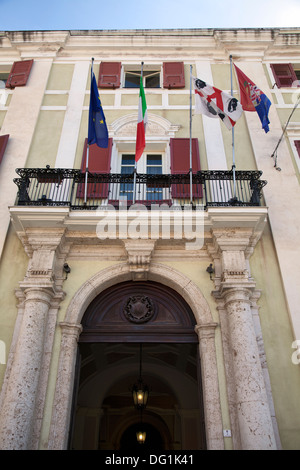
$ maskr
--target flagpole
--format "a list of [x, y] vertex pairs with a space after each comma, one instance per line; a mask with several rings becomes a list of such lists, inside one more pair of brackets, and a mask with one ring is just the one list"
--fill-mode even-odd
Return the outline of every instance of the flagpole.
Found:
[[[136, 185], [136, 180], [137, 166], [137, 162], [135, 161], [134, 175], [133, 190], [133, 205], [135, 202]], [[144, 62], [141, 62], [141, 78], [143, 78], [143, 68]]]
[[[235, 170], [236, 166], [235, 165], [235, 156], [234, 137], [234, 128], [232, 125], [232, 166], [233, 176], [234, 194], [234, 199], [236, 199], [236, 183]], [[231, 96], [233, 96], [233, 83], [232, 64], [232, 55], [230, 55], [230, 66], [231, 84]]]
[[[86, 162], [85, 179], [85, 186], [84, 201], [85, 206], [87, 202], [87, 189], [88, 175], [89, 153], [89, 143], [87, 140]], [[92, 58], [91, 73], [91, 83], [92, 85], [93, 70], [93, 66], [94, 58]], [[92, 88], [91, 86], [90, 88]]]
[[190, 134], [189, 149], [190, 167], [190, 204], [193, 204], [193, 197], [192, 178], [192, 65], [190, 65], [190, 130], [189, 128]]
[[271, 158], [274, 158], [274, 166], [278, 171], [282, 171], [281, 170], [277, 165], [277, 150], [281, 142], [286, 130], [290, 120], [294, 112], [300, 103], [300, 93], [297, 98], [297, 100], [291, 113], [286, 123], [280, 138], [275, 148], [273, 154], [272, 152]]

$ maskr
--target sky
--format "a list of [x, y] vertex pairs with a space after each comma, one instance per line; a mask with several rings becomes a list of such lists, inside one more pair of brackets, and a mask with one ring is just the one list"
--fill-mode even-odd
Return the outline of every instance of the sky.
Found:
[[212, 28], [241, 28], [300, 27], [300, 0], [252, 0], [248, 2], [244, 0], [105, 0], [49, 0], [45, 2], [41, 0], [0, 0], [0, 31], [47, 30], [103, 30], [126, 29], [157, 29]]

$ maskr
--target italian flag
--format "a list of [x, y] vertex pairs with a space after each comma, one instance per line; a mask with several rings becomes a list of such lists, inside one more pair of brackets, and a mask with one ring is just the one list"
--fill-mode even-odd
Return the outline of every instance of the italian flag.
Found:
[[135, 161], [137, 162], [141, 156], [145, 147], [145, 133], [148, 119], [147, 114], [147, 108], [143, 84], [142, 75], [140, 78], [140, 86], [139, 101], [138, 116], [137, 131], [136, 144]]

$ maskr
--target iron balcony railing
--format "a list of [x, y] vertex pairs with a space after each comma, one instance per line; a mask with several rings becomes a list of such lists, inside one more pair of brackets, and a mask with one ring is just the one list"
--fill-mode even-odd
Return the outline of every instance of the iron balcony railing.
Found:
[[[18, 187], [16, 205], [35, 206], [69, 206], [72, 210], [96, 209], [100, 206], [112, 205], [116, 208], [121, 206], [130, 207], [134, 203], [144, 204], [148, 209], [154, 205], [181, 206], [191, 203], [190, 178], [189, 174], [163, 175], [136, 174], [136, 181], [134, 185], [134, 175], [112, 174], [88, 174], [87, 184], [85, 187], [85, 173], [76, 169], [53, 169], [48, 166], [44, 168], [37, 168], [17, 169], [16, 172], [20, 177], [13, 180]], [[205, 208], [213, 206], [260, 206], [262, 197], [262, 188], [266, 185], [266, 181], [260, 179], [262, 172], [258, 171], [231, 171], [200, 171], [192, 175], [192, 203], [193, 207], [201, 206]]]

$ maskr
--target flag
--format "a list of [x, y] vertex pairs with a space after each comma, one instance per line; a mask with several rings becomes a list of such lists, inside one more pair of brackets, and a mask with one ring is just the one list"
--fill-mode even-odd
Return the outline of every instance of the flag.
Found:
[[238, 100], [227, 93], [207, 84], [203, 81], [197, 78], [193, 77], [193, 81], [195, 94], [195, 113], [202, 114], [214, 118], [220, 118], [229, 130], [233, 127], [241, 115], [243, 111], [242, 107]]
[[245, 75], [234, 63], [238, 79], [240, 91], [240, 98], [242, 106], [245, 111], [256, 111], [260, 119], [262, 126], [266, 133], [270, 130], [268, 125], [270, 122], [268, 118], [268, 114], [271, 103], [267, 96]]
[[108, 132], [106, 122], [101, 103], [99, 96], [98, 89], [94, 73], [93, 72], [91, 80], [90, 102], [89, 111], [88, 139], [88, 144], [92, 144], [96, 143], [98, 147], [107, 148], [108, 146]]
[[145, 147], [145, 136], [146, 128], [148, 120], [147, 113], [147, 108], [143, 84], [142, 75], [140, 78], [140, 88], [139, 99], [138, 118], [137, 129], [136, 144], [135, 161], [137, 162], [141, 156]]

